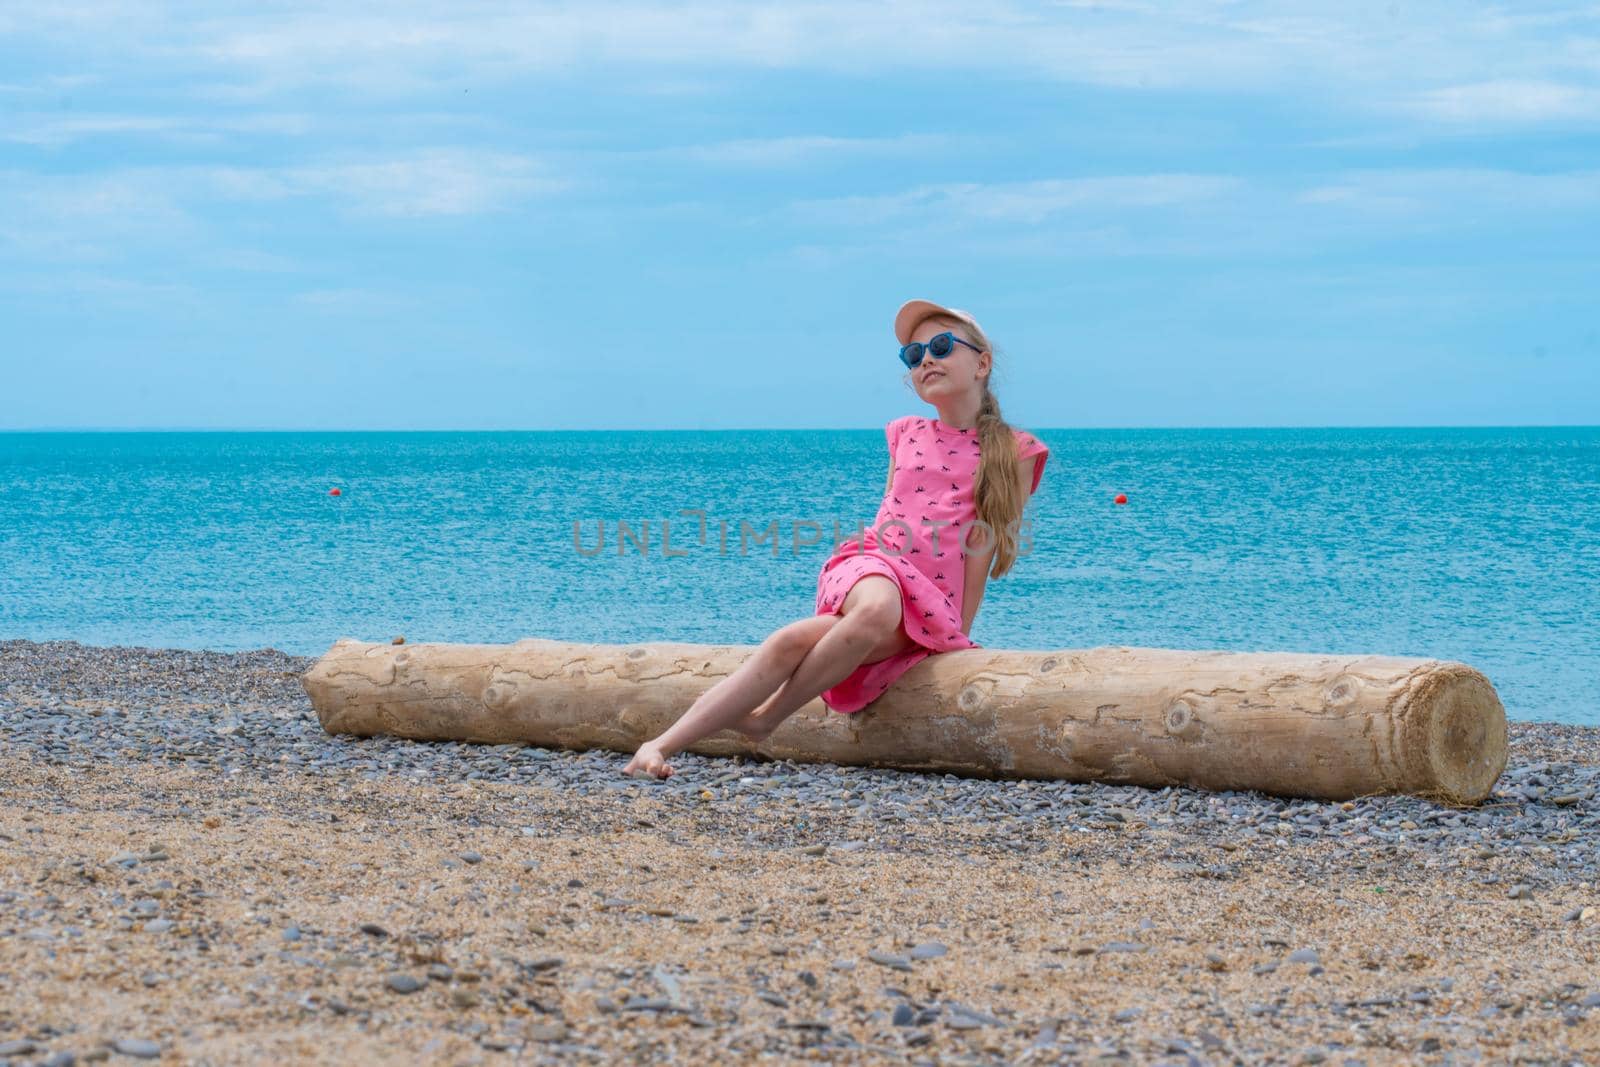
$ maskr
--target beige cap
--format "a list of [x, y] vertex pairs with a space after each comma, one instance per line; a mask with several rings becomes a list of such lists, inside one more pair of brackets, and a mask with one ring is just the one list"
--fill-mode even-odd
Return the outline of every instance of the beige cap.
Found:
[[948, 307], [926, 300], [917, 299], [908, 301], [900, 307], [894, 318], [894, 330], [897, 340], [903, 345], [908, 343], [913, 330], [923, 320], [931, 315], [938, 314], [949, 316], [968, 323], [982, 331], [973, 316], [966, 311]]

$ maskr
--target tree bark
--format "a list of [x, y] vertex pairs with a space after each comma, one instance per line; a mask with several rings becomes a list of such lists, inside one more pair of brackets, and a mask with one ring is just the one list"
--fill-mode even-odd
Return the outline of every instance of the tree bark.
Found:
[[[1507, 763], [1505, 710], [1486, 676], [1454, 661], [1369, 655], [1205, 651], [1103, 646], [1052, 651], [975, 649], [938, 653], [916, 664], [871, 705], [851, 716], [833, 712], [817, 698], [788, 719], [762, 744], [725, 730], [689, 747], [694, 752], [888, 767], [990, 778], [1029, 778], [1236, 790], [1332, 799], [1407, 792], [1449, 803], [1474, 804], [1485, 798]], [[302, 679], [322, 726], [331, 733], [631, 751], [669, 726], [707, 689], [738, 667], [755, 648], [669, 643], [606, 645], [527, 639], [509, 645], [375, 644], [339, 639]]]

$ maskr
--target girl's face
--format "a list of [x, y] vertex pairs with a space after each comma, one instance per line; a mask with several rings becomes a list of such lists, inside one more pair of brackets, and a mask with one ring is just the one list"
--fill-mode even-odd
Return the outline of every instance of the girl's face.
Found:
[[[991, 355], [987, 352], [980, 354], [963, 344], [956, 344], [949, 355], [941, 359], [925, 353], [917, 367], [907, 370], [919, 398], [930, 403], [959, 397], [969, 392], [976, 394], [981, 391], [991, 364]], [[909, 341], [925, 343], [939, 333], [949, 331], [966, 342], [973, 343], [959, 323], [935, 317], [925, 320], [913, 330]]]

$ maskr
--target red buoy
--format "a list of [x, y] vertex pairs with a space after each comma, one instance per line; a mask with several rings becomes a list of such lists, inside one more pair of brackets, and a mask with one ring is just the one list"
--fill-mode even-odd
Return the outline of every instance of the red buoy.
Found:
[[1127, 496], [1124, 494], [1118, 493], [1114, 499], [1114, 504], [1123, 505], [1127, 503]]
[[340, 496], [341, 492], [340, 488], [334, 487], [329, 490], [329, 495], [334, 496]]

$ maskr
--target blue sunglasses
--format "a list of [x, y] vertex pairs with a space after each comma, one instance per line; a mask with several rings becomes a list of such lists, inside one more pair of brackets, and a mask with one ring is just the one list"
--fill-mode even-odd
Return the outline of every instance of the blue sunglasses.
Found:
[[914, 342], [903, 346], [899, 351], [899, 358], [910, 368], [915, 369], [922, 360], [925, 352], [937, 359], [944, 359], [954, 350], [954, 344], [961, 344], [981, 354], [982, 349], [956, 336], [951, 332], [947, 331], [936, 335], [927, 342]]

